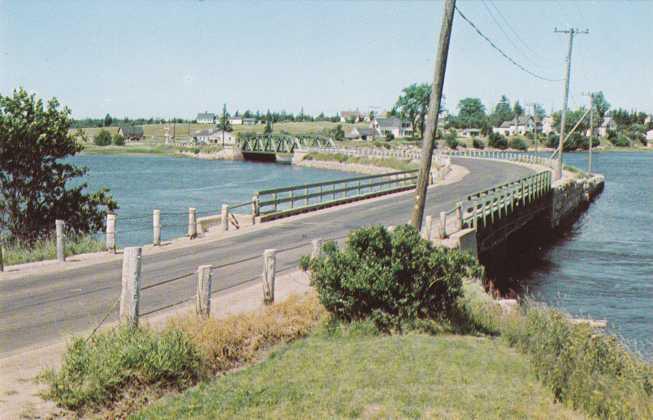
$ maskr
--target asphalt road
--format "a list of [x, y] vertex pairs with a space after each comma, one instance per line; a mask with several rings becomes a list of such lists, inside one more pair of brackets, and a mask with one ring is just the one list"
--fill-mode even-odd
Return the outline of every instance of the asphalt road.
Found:
[[[214, 289], [223, 290], [251, 281], [258, 281], [262, 270], [261, 257], [263, 250], [269, 248], [295, 248], [277, 255], [277, 271], [295, 268], [300, 256], [310, 253], [310, 241], [315, 238], [331, 239], [345, 236], [348, 231], [361, 226], [378, 223], [393, 225], [404, 223], [409, 219], [414, 195], [407, 194], [366, 203], [275, 225], [269, 229], [257, 230], [234, 237], [143, 257], [143, 287], [194, 271], [199, 265], [208, 264], [219, 266], [229, 264], [213, 271]], [[45, 345], [67, 336], [93, 328], [115, 302], [120, 293], [121, 261], [113, 261], [54, 273], [0, 281], [0, 358], [30, 347]], [[426, 214], [437, 215], [440, 211], [449, 210], [466, 194], [531, 174], [530, 169], [512, 164], [493, 161], [454, 159], [454, 163], [467, 167], [471, 172], [462, 181], [429, 190]], [[190, 277], [143, 291], [141, 295], [141, 314], [193, 297], [195, 276]], [[117, 320], [117, 309], [109, 316], [108, 321]]]

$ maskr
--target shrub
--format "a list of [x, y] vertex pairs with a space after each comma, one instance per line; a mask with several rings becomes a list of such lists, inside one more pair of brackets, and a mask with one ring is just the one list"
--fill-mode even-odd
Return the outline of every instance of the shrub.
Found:
[[479, 149], [483, 149], [485, 148], [485, 144], [482, 140], [477, 137], [474, 137], [472, 141], [472, 144], [474, 148]]
[[488, 145], [493, 148], [501, 149], [503, 150], [508, 148], [508, 140], [502, 135], [494, 132], [489, 135], [488, 140]]
[[395, 139], [395, 137], [393, 133], [389, 131], [385, 133], [385, 140], [387, 141], [391, 141]]
[[56, 372], [52, 370], [46, 371], [41, 378], [49, 385], [46, 396], [68, 409], [77, 410], [81, 408], [97, 407], [116, 398], [125, 391], [126, 385], [158, 385], [164, 387], [180, 387], [189, 385], [199, 377], [201, 370], [201, 361], [199, 352], [187, 335], [179, 331], [170, 330], [161, 334], [145, 329], [122, 327], [94, 336], [88, 341], [80, 337], [73, 339], [66, 351], [61, 369]]
[[512, 148], [518, 150], [524, 151], [528, 150], [528, 145], [525, 140], [521, 137], [515, 137], [513, 138], [512, 138], [509, 144], [510, 148]]
[[303, 255], [302, 257], [301, 255], [299, 262], [299, 269], [305, 272], [310, 268], [310, 265], [311, 257], [307, 255]]
[[419, 233], [412, 226], [404, 225], [398, 227], [391, 233], [381, 226], [373, 226], [357, 230], [350, 234], [344, 249], [339, 249], [334, 242], [325, 243], [321, 257], [311, 260], [311, 279], [318, 292], [322, 304], [339, 320], [348, 321], [370, 319], [382, 330], [401, 329], [402, 325], [430, 319], [448, 320], [461, 293], [462, 278], [478, 274], [479, 267], [471, 256], [456, 251], [443, 248], [436, 248], [428, 241], [421, 239]]
[[117, 133], [113, 135], [113, 140], [112, 138], [113, 144], [113, 145], [120, 146], [124, 146], [125, 144], [125, 138], [121, 135]]
[[628, 147], [632, 144], [629, 138], [622, 134], [620, 134], [615, 137], [609, 139], [613, 144], [614, 146], [619, 147]]
[[94, 138], [94, 144], [98, 146], [106, 146], [110, 145], [112, 141], [112, 137], [110, 132], [108, 130], [102, 129]]
[[448, 132], [447, 133], [444, 138], [448, 147], [455, 150], [460, 145], [457, 139], [457, 135], [456, 131], [452, 129]]

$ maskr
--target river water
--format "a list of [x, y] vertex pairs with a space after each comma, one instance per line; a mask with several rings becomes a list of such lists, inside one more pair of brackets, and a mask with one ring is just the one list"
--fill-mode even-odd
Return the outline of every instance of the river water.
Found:
[[[117, 240], [119, 247], [152, 243], [152, 209], [161, 209], [162, 240], [184, 236], [187, 232], [188, 208], [195, 207], [199, 217], [219, 214], [222, 204], [234, 204], [250, 201], [254, 191], [278, 187], [351, 177], [357, 174], [300, 167], [288, 165], [242, 161], [219, 161], [153, 156], [79, 155], [69, 159], [74, 164], [88, 167], [89, 171], [85, 179], [91, 192], [107, 186], [120, 207], [117, 212]], [[244, 207], [234, 211], [238, 213], [251, 213], [251, 207]]]
[[[606, 152], [593, 154], [593, 172], [603, 174], [606, 178], [605, 189], [576, 222], [551, 243], [541, 244], [524, 250], [508, 275], [511, 281], [520, 284], [522, 290], [536, 299], [561, 308], [577, 316], [608, 320], [610, 331], [623, 339], [631, 349], [642, 354], [645, 358], [653, 360], [653, 153]], [[587, 153], [565, 153], [565, 163], [587, 170]]]
[[[555, 241], [524, 249], [518, 261], [506, 275], [521, 285], [523, 291], [536, 299], [562, 308], [575, 315], [608, 320], [610, 331], [622, 337], [632, 349], [641, 353], [647, 358], [653, 359], [653, 153], [610, 153], [594, 154], [593, 170], [606, 176], [605, 190], [581, 217]], [[77, 164], [88, 166], [90, 170], [86, 180], [91, 190], [107, 186], [120, 205], [118, 213], [118, 242], [120, 246], [152, 243], [151, 211], [156, 208], [162, 211], [163, 240], [181, 236], [186, 233], [188, 206], [197, 208], [199, 215], [216, 214], [223, 203], [237, 203], [249, 200], [254, 192], [262, 189], [355, 176], [355, 174], [273, 164], [236, 161], [211, 161], [166, 157], [81, 155], [72, 160]], [[587, 169], [586, 154], [570, 153], [565, 155], [565, 163]]]

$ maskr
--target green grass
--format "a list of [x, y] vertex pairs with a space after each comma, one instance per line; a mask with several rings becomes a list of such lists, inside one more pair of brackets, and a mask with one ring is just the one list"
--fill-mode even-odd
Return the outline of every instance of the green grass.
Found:
[[182, 147], [178, 146], [152, 143], [145, 143], [141, 144], [130, 144], [123, 146], [98, 146], [91, 144], [85, 144], [83, 153], [101, 155], [149, 155], [172, 156], [179, 157], [184, 156], [181, 152], [186, 152], [197, 153], [201, 152], [206, 153], [214, 153], [222, 150], [222, 146], [212, 145], [204, 145], [192, 147]]
[[[38, 241], [30, 247], [20, 243], [14, 244], [7, 244], [3, 246], [3, 259], [5, 265], [12, 265], [38, 261], [56, 259], [56, 241], [53, 239], [45, 239]], [[79, 254], [97, 252], [106, 250], [105, 244], [99, 240], [92, 236], [82, 236], [77, 238], [70, 238], [65, 241], [65, 255], [70, 256]]]
[[410, 162], [411, 161], [392, 158], [369, 158], [353, 156], [350, 156], [338, 153], [308, 153], [303, 160], [328, 161], [350, 164], [357, 164], [374, 166], [387, 168], [399, 171], [418, 170], [418, 165]]
[[333, 335], [321, 333], [279, 348], [263, 363], [200, 385], [179, 396], [165, 398], [142, 411], [132, 418], [370, 418], [505, 418], [583, 418], [575, 412], [553, 402], [553, 395], [538, 382], [526, 358], [500, 342], [490, 338], [446, 335], [434, 336], [414, 334], [399, 336], [378, 336], [361, 334]]

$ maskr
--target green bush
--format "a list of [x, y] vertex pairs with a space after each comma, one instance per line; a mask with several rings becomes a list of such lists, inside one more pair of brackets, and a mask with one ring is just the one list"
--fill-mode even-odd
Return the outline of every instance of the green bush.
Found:
[[631, 142], [629, 138], [622, 134], [620, 134], [615, 137], [611, 138], [610, 139], [614, 146], [619, 147], [627, 147], [631, 146]]
[[489, 147], [490, 147], [503, 150], [508, 148], [508, 140], [502, 135], [494, 132], [489, 135], [488, 139], [488, 143]]
[[455, 130], [451, 129], [452, 130], [448, 131], [444, 138], [448, 147], [455, 150], [460, 144], [457, 139], [457, 134]]
[[117, 398], [131, 385], [158, 385], [162, 387], [182, 387], [194, 383], [199, 377], [201, 370], [200, 354], [196, 347], [185, 334], [172, 329], [160, 334], [145, 329], [122, 327], [94, 336], [88, 341], [80, 337], [75, 338], [68, 346], [60, 371], [47, 370], [41, 378], [48, 386], [47, 397], [66, 408], [74, 410], [97, 407]]
[[110, 145], [112, 141], [112, 137], [110, 132], [107, 130], [103, 129], [99, 131], [99, 132], [94, 138], [94, 144], [98, 146], [106, 146]]
[[485, 148], [485, 144], [482, 140], [477, 137], [474, 137], [472, 141], [472, 144], [474, 148], [479, 149], [483, 149]]
[[513, 137], [510, 141], [509, 146], [510, 148], [522, 151], [524, 151], [528, 150], [528, 145], [525, 140], [521, 137]]
[[380, 225], [360, 229], [349, 234], [345, 248], [340, 250], [334, 242], [324, 244], [321, 258], [312, 259], [310, 264], [312, 282], [318, 292], [322, 305], [338, 319], [344, 321], [371, 320], [382, 330], [401, 329], [403, 325], [409, 325], [420, 320], [450, 320], [457, 300], [461, 296], [462, 278], [478, 275], [480, 268], [472, 257], [455, 250], [436, 248], [428, 241], [421, 239], [416, 229], [408, 225], [397, 226], [392, 233]]
[[303, 255], [302, 257], [301, 255], [299, 262], [299, 269], [305, 272], [310, 268], [310, 265], [311, 257], [307, 255]]
[[112, 138], [113, 144], [113, 145], [120, 146], [124, 146], [125, 144], [125, 138], [121, 135], [117, 133], [113, 135], [113, 140]]

